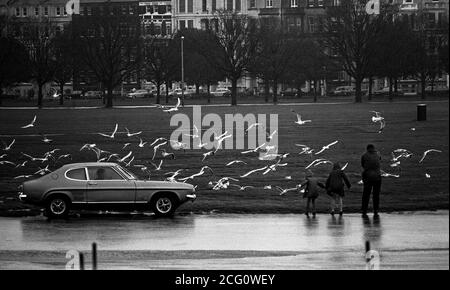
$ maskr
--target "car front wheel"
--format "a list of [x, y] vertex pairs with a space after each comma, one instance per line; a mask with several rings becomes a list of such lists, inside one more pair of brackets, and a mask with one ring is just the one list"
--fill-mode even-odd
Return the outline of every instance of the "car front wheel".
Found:
[[56, 196], [50, 198], [47, 203], [46, 210], [48, 217], [53, 218], [66, 218], [70, 210], [70, 202], [67, 197], [60, 196]]
[[171, 196], [166, 194], [162, 195], [160, 195], [154, 199], [152, 206], [153, 211], [157, 217], [168, 217], [173, 216], [174, 213], [176, 209], [176, 203], [175, 199]]

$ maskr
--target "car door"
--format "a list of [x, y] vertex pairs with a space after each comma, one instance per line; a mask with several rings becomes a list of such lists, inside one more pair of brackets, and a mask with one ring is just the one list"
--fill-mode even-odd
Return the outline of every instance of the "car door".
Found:
[[95, 166], [91, 167], [88, 167], [88, 171], [89, 179], [87, 185], [87, 201], [89, 205], [99, 204], [100, 205], [104, 204], [119, 205], [134, 204], [136, 188], [134, 181], [127, 179], [111, 166]]

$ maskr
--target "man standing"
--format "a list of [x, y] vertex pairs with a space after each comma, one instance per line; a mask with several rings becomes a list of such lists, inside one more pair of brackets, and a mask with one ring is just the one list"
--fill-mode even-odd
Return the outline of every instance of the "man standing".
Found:
[[367, 147], [367, 151], [361, 158], [361, 165], [363, 169], [362, 178], [364, 186], [363, 192], [362, 203], [362, 216], [367, 218], [367, 211], [371, 193], [372, 195], [374, 217], [378, 217], [379, 203], [379, 198], [381, 187], [381, 171], [380, 169], [381, 157], [376, 150], [374, 145], [370, 144]]

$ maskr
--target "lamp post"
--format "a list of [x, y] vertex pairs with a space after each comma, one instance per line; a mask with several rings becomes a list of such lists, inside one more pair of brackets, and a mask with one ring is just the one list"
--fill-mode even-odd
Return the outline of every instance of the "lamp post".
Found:
[[184, 108], [184, 36], [181, 36], [181, 88], [182, 98], [181, 103]]

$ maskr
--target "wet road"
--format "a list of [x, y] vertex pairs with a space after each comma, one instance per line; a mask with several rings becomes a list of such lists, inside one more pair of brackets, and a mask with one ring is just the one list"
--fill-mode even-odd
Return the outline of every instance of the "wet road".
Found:
[[346, 215], [342, 218], [320, 215], [314, 219], [299, 215], [250, 215], [222, 214], [177, 216], [172, 219], [156, 219], [141, 216], [125, 217], [74, 218], [67, 221], [48, 221], [42, 217], [18, 218], [0, 218], [0, 268], [13, 269], [63, 269], [65, 264], [65, 252], [73, 248], [88, 253], [92, 242], [98, 242], [100, 268], [113, 269], [249, 269], [364, 269], [364, 242], [369, 239], [373, 249], [380, 251], [382, 269], [449, 269], [449, 211], [434, 212], [383, 214], [378, 221], [370, 217], [367, 221], [355, 214]]

